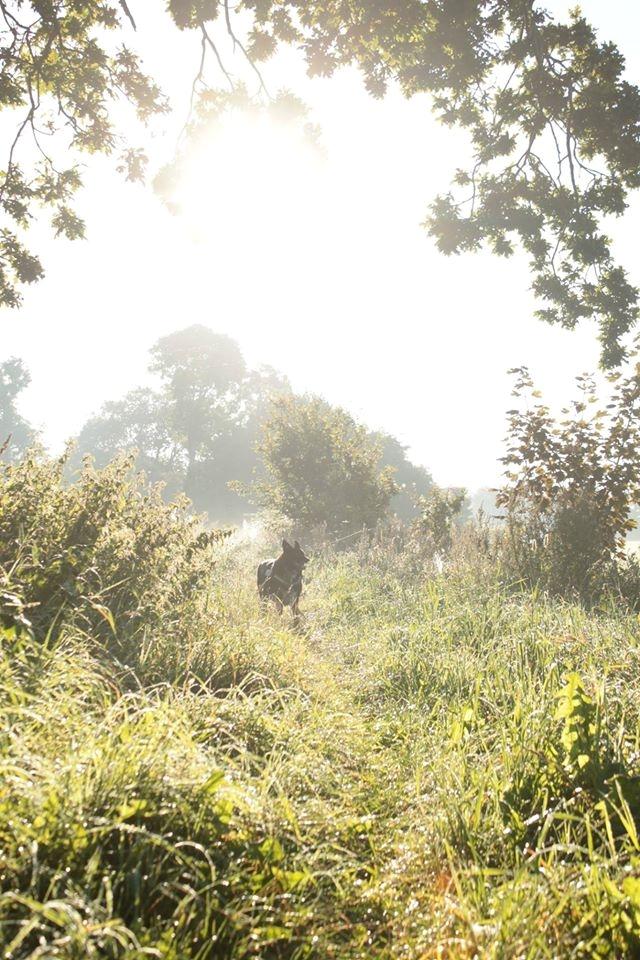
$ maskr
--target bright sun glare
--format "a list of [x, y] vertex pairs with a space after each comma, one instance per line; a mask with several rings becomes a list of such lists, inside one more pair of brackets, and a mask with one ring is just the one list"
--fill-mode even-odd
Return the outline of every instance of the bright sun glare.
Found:
[[322, 180], [322, 158], [318, 149], [306, 138], [304, 130], [263, 115], [257, 116], [239, 112], [224, 119], [191, 153], [184, 167], [174, 198], [194, 238], [205, 245], [232, 247], [244, 258], [253, 250], [269, 256], [275, 253], [289, 257], [298, 250], [324, 244], [327, 240], [322, 224], [327, 222], [320, 199]]

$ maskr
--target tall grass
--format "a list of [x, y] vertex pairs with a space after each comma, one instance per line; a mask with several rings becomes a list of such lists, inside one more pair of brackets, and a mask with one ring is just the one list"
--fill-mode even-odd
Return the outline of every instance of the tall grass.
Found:
[[259, 607], [254, 588], [254, 566], [266, 545], [217, 540], [127, 476], [124, 465], [86, 474], [79, 487], [64, 488], [57, 465], [41, 461], [5, 470], [0, 487], [2, 630], [0, 637], [0, 939], [7, 957], [322, 958], [636, 956], [640, 951], [640, 725], [638, 618], [610, 602], [590, 611], [537, 594], [509, 591], [491, 565], [463, 556], [441, 573], [383, 545], [318, 555], [310, 566], [302, 628]]

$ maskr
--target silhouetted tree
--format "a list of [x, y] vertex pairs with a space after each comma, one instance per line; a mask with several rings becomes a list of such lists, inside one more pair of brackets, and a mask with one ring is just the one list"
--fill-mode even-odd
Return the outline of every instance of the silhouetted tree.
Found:
[[89, 454], [94, 458], [98, 467], [104, 467], [118, 454], [135, 450], [137, 454], [137, 466], [145, 472], [151, 482], [165, 482], [169, 497], [183, 490], [185, 470], [184, 459], [180, 445], [175, 442], [170, 430], [168, 405], [163, 395], [149, 388], [138, 388], [129, 392], [119, 401], [112, 401], [105, 403], [99, 414], [91, 418], [83, 427], [77, 439], [72, 464], [76, 468], [83, 456]]
[[291, 391], [288, 379], [271, 368], [263, 367], [253, 371], [248, 371], [241, 383], [238, 395], [239, 404], [234, 416], [228, 421], [227, 429], [218, 433], [207, 446], [201, 460], [197, 465], [191, 494], [198, 509], [206, 510], [213, 521], [221, 523], [237, 522], [255, 510], [241, 490], [264, 472], [257, 451], [257, 446], [263, 424], [269, 413], [272, 400], [280, 396], [289, 395]]
[[16, 403], [19, 394], [29, 385], [31, 378], [22, 360], [18, 358], [12, 358], [0, 364], [0, 447], [9, 439], [3, 455], [7, 459], [16, 459], [36, 440], [36, 432], [17, 410]]
[[121, 400], [106, 403], [100, 412], [85, 424], [78, 437], [72, 465], [76, 469], [84, 455], [91, 454], [99, 466], [104, 466], [119, 454], [136, 450], [137, 466], [145, 471], [152, 482], [163, 481], [168, 495], [186, 492], [198, 511], [207, 511], [212, 520], [226, 523], [238, 521], [253, 508], [237, 489], [230, 489], [231, 481], [249, 482], [260, 467], [255, 447], [272, 397], [290, 391], [287, 379], [269, 367], [248, 371], [236, 342], [228, 337], [216, 334], [204, 327], [194, 326], [159, 340], [152, 349], [152, 370], [158, 374], [161, 382], [158, 389], [140, 388], [130, 391]]

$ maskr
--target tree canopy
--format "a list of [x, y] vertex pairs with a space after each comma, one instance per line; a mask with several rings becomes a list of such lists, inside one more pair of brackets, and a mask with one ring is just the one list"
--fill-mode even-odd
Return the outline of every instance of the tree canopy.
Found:
[[136, 450], [137, 456], [137, 466], [144, 471], [152, 483], [163, 482], [166, 486], [168, 495], [172, 496], [183, 489], [183, 467], [181, 461], [181, 450], [172, 433], [167, 415], [166, 402], [162, 394], [148, 387], [139, 387], [128, 392], [122, 399], [105, 403], [99, 413], [89, 419], [82, 428], [78, 437], [73, 463], [76, 468], [82, 457], [90, 453], [99, 468], [106, 467], [118, 453]]
[[[406, 448], [392, 435], [372, 432], [355, 424], [348, 414], [315, 397], [313, 404], [293, 395], [287, 377], [271, 367], [248, 368], [236, 341], [196, 324], [159, 339], [151, 349], [150, 369], [158, 378], [157, 386], [138, 386], [120, 399], [105, 403], [100, 411], [85, 423], [77, 438], [71, 465], [76, 470], [85, 456], [90, 454], [98, 468], [106, 467], [116, 456], [136, 452], [136, 465], [153, 482], [163, 482], [167, 497], [186, 492], [198, 512], [206, 511], [213, 523], [235, 523], [256, 510], [246, 493], [256, 481], [260, 490], [273, 465], [275, 425], [285, 433], [288, 425], [281, 419], [289, 411], [296, 411], [290, 430], [299, 430], [299, 451], [310, 473], [314, 473], [314, 455], [321, 466], [326, 442], [335, 443], [335, 456], [342, 457], [348, 437], [357, 453], [356, 462], [378, 464], [374, 471], [394, 478], [390, 510], [405, 521], [417, 515], [419, 498], [429, 492], [434, 483], [427, 469], [410, 463]], [[339, 484], [339, 464], [331, 482], [330, 498], [360, 495], [357, 476], [349, 477], [351, 494]], [[267, 498], [269, 506], [276, 506], [274, 498], [296, 497], [295, 491], [284, 491], [279, 488]], [[317, 412], [309, 421], [307, 437], [303, 409]], [[296, 482], [293, 474], [285, 479], [281, 463], [279, 483]], [[334, 424], [336, 435], [327, 439], [326, 427]], [[265, 445], [269, 448], [269, 458], [263, 460]], [[316, 452], [311, 448], [316, 440], [320, 445]], [[263, 432], [269, 423], [270, 439]], [[344, 511], [351, 509], [344, 505], [335, 508]]]
[[242, 417], [241, 387], [246, 371], [245, 363], [237, 343], [226, 335], [217, 334], [205, 327], [197, 324], [158, 340], [151, 352], [152, 358], [151, 371], [158, 374], [163, 382], [166, 413], [169, 429], [186, 454], [186, 469], [185, 492], [192, 497], [196, 483], [196, 464], [205, 454], [205, 448], [226, 432], [231, 424]]
[[[470, 169], [452, 171], [452, 192], [435, 199], [425, 224], [443, 252], [453, 253], [487, 246], [499, 255], [510, 256], [518, 245], [528, 254], [541, 319], [571, 328], [584, 318], [595, 318], [599, 324], [603, 366], [612, 367], [624, 360], [628, 334], [638, 318], [638, 292], [612, 254], [602, 219], [624, 213], [630, 192], [640, 184], [640, 90], [624, 78], [624, 58], [614, 44], [602, 40], [578, 10], [565, 22], [552, 18], [536, 0], [493, 0], [372, 2], [364, 0], [244, 0], [232, 6], [227, 0], [169, 0], [168, 11], [177, 29], [197, 33], [201, 43], [188, 128], [191, 133], [230, 106], [253, 102], [271, 103], [260, 65], [285, 44], [299, 49], [311, 75], [329, 75], [344, 65], [357, 65], [372, 96], [382, 96], [390, 84], [397, 84], [406, 96], [427, 92], [441, 122], [467, 131], [474, 157]], [[80, 183], [79, 165], [67, 162], [68, 151], [119, 153], [118, 168], [130, 179], [142, 178], [147, 161], [142, 151], [121, 137], [119, 100], [131, 103], [142, 122], [170, 108], [154, 79], [147, 76], [132, 48], [136, 13], [134, 0], [1, 0], [0, 5], [0, 106], [15, 111], [18, 125], [0, 181], [0, 206], [5, 222], [0, 233], [0, 303], [17, 305], [22, 285], [40, 279], [44, 267], [25, 244], [24, 231], [40, 207], [49, 208], [55, 233], [80, 237], [84, 226], [69, 204]], [[246, 76], [227, 55], [229, 44], [246, 67]], [[246, 77], [256, 79], [257, 98], [247, 93]]]
[[287, 379], [270, 368], [249, 371], [237, 343], [228, 336], [215, 333], [202, 325], [195, 324], [158, 340], [152, 348], [150, 370], [160, 380], [157, 388], [139, 387], [128, 392], [122, 399], [106, 403], [98, 414], [86, 422], [78, 438], [74, 462], [89, 453], [100, 467], [105, 466], [119, 453], [137, 451], [137, 467], [145, 471], [151, 482], [164, 482], [168, 497], [180, 492], [186, 493], [199, 511], [206, 510], [214, 521], [238, 521], [249, 508], [245, 500], [229, 488], [230, 481], [249, 482], [256, 467], [255, 446], [271, 397], [290, 389]]
[[342, 409], [333, 407], [318, 396], [278, 397], [272, 404], [272, 413], [264, 425], [259, 447], [266, 479], [254, 485], [254, 496], [259, 505], [286, 517], [308, 530], [324, 526], [331, 535], [347, 536], [374, 525], [387, 514], [392, 497], [397, 490], [392, 467], [383, 465], [381, 447], [367, 430]]

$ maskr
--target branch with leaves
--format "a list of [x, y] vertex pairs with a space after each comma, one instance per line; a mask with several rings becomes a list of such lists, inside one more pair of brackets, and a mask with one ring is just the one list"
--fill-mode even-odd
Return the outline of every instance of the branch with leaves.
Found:
[[[109, 2], [61, 0], [24, 3], [20, 0], [0, 0], [0, 107], [16, 117], [15, 131], [0, 179], [0, 306], [19, 306], [22, 286], [40, 279], [44, 272], [40, 259], [26, 247], [25, 232], [43, 208], [49, 211], [55, 235], [75, 239], [84, 236], [84, 223], [70, 205], [82, 182], [78, 162], [68, 165], [68, 155], [99, 152], [112, 154], [121, 143], [122, 154], [117, 167], [130, 179], [141, 179], [147, 161], [142, 151], [127, 145], [114, 129], [114, 104], [121, 99], [133, 105], [141, 122], [168, 108], [157, 85], [143, 73], [137, 56], [122, 43], [110, 49], [103, 37], [124, 30], [121, 18]], [[128, 28], [134, 21], [125, 1], [120, 6]]]
[[[427, 92], [441, 122], [467, 132], [473, 156], [469, 169], [455, 172], [451, 192], [434, 200], [425, 224], [441, 251], [450, 254], [487, 247], [500, 256], [511, 256], [518, 247], [528, 256], [541, 320], [573, 329], [584, 318], [598, 321], [603, 367], [615, 367], [624, 360], [638, 315], [638, 292], [613, 254], [603, 221], [624, 214], [630, 193], [640, 185], [640, 89], [624, 79], [624, 58], [614, 44], [601, 41], [579, 11], [563, 23], [550, 16], [536, 0], [479, 0], [473, 3], [444, 3], [440, 0], [401, 0], [395, 3], [373, 3], [369, 0], [226, 0], [168, 0], [167, 9], [178, 30], [199, 32], [201, 45], [185, 139], [230, 107], [271, 103], [261, 65], [284, 44], [299, 49], [312, 76], [326, 76], [347, 65], [359, 67], [370, 95], [380, 97], [393, 84], [408, 97]], [[119, 0], [115, 7], [106, 0], [0, 0], [0, 106], [14, 110], [21, 121], [0, 186], [0, 207], [10, 224], [0, 232], [0, 303], [19, 303], [19, 287], [42, 276], [41, 263], [25, 249], [21, 234], [39, 204], [56, 208], [55, 231], [79, 237], [83, 226], [68, 204], [80, 181], [77, 166], [58, 171], [45, 146], [65, 130], [74, 149], [113, 152], [118, 141], [113, 128], [113, 101], [122, 97], [134, 104], [142, 120], [167, 108], [154, 82], [145, 76], [135, 55], [125, 45], [109, 53], [102, 38], [131, 32], [136, 19], [133, 0]], [[40, 167], [25, 171], [16, 158], [17, 146], [27, 133], [41, 158]], [[143, 175], [145, 157], [129, 146], [120, 165], [131, 178]], [[256, 95], [249, 96], [245, 73], [257, 83]]]
[[[554, 19], [534, 0], [486, 0], [464, 4], [422, 0], [385, 4], [359, 0], [346, 5], [338, 0], [242, 0], [235, 12], [253, 16], [246, 53], [253, 61], [269, 59], [281, 44], [294, 44], [304, 54], [310, 75], [329, 75], [346, 64], [359, 66], [370, 94], [381, 97], [392, 83], [408, 97], [424, 92], [431, 95], [436, 114], [443, 123], [467, 131], [474, 156], [470, 171], [458, 170], [451, 192], [434, 200], [425, 224], [440, 250], [448, 254], [488, 247], [498, 255], [510, 257], [518, 246], [528, 254], [541, 320], [571, 328], [587, 317], [598, 321], [604, 368], [620, 364], [629, 346], [628, 337], [638, 318], [638, 292], [614, 257], [602, 220], [625, 212], [629, 192], [640, 184], [640, 90], [624, 79], [624, 59], [614, 44], [600, 41], [594, 30], [577, 11], [564, 24]], [[187, 2], [173, 3], [196, 19], [203, 8], [213, 21], [223, 8], [227, 27], [233, 33], [228, 4]]]

